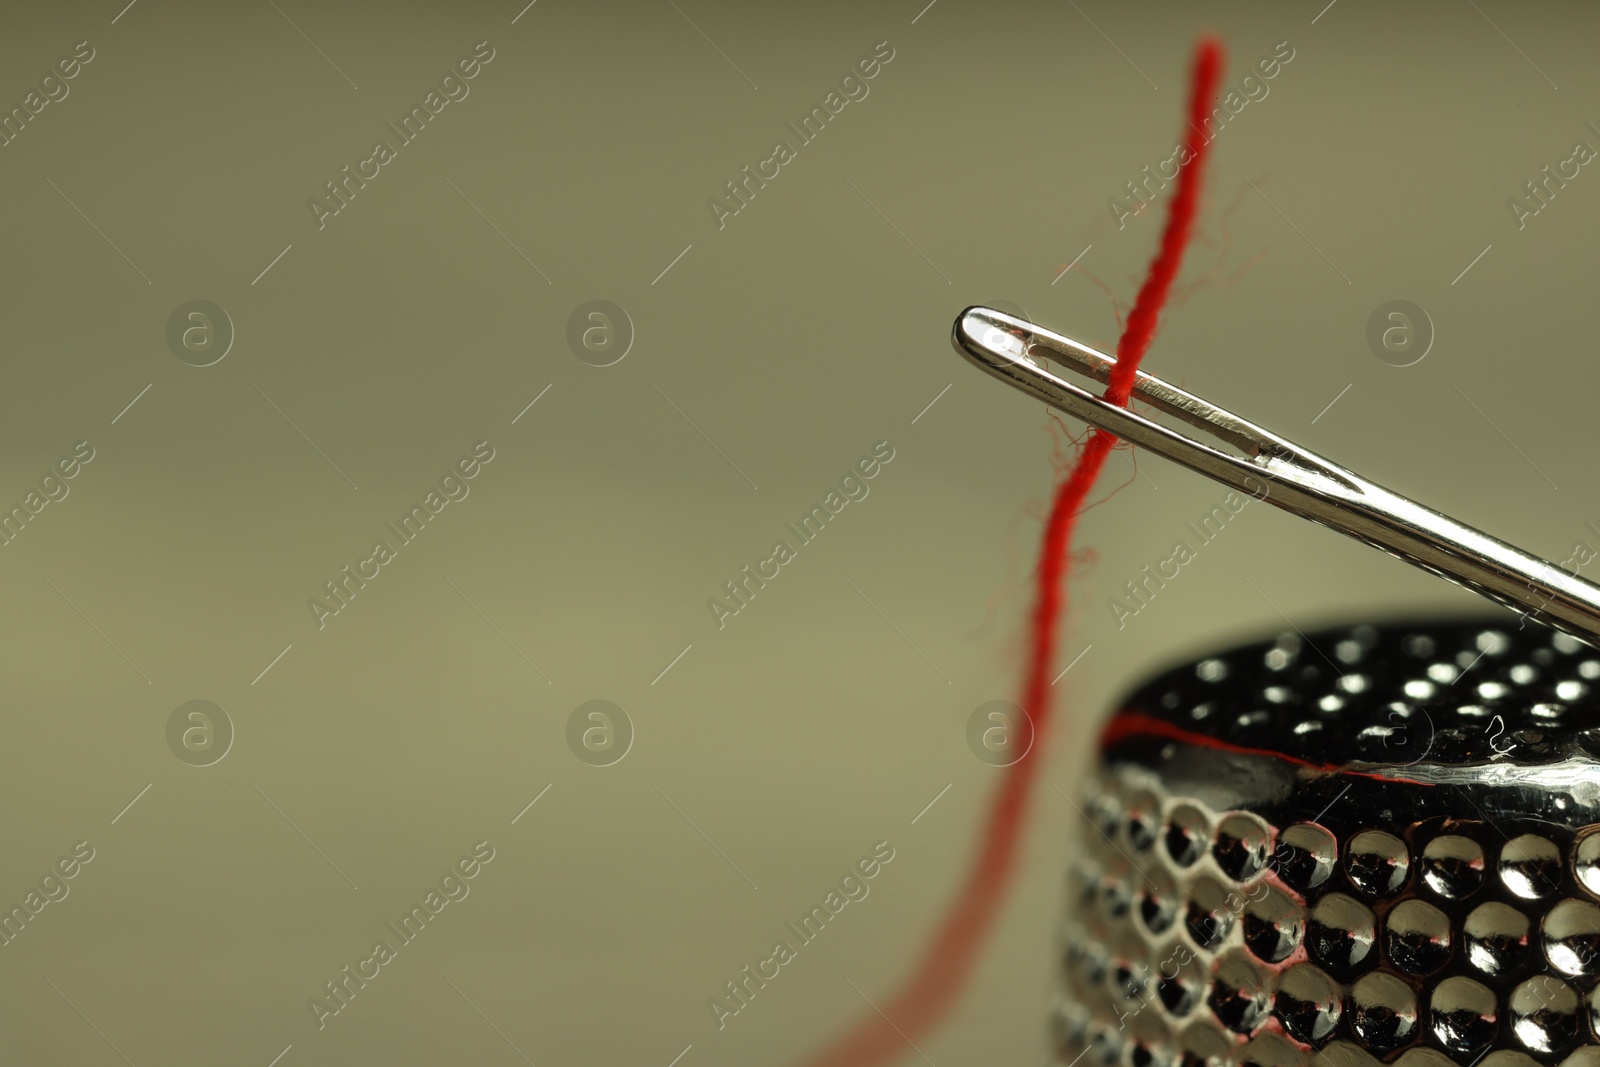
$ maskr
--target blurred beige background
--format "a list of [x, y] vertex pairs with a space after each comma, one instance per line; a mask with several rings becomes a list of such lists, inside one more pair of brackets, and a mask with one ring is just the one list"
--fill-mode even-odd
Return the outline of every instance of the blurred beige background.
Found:
[[[1555, 560], [1594, 535], [1592, 297], [1600, 181], [1587, 165], [1521, 230], [1506, 201], [1597, 136], [1596, 13], [1582, 5], [1305, 3], [740, 5], [714, 2], [340, 5], [111, 2], [11, 11], [0, 46], [0, 108], [20, 107], [81, 40], [94, 56], [0, 151], [6, 224], [0, 502], [15, 507], [82, 440], [95, 455], [0, 553], [6, 713], [0, 905], [16, 908], [78, 841], [95, 855], [0, 951], [0, 1061], [19, 1064], [640, 1064], [784, 1064], [854, 1019], [898, 980], [959, 881], [998, 772], [966, 749], [972, 709], [1016, 692], [1027, 577], [1053, 472], [1047, 413], [961, 363], [947, 341], [952, 316], [967, 303], [1009, 300], [1049, 326], [1110, 348], [1125, 307], [1154, 248], [1164, 201], [1118, 230], [1107, 202], [1175, 144], [1192, 41], [1212, 28], [1230, 47], [1229, 86], [1286, 40], [1295, 56], [1220, 135], [1186, 284], [1214, 272], [1166, 317], [1146, 367], [1398, 489]], [[1068, 658], [1049, 777], [1069, 790], [1095, 721], [1134, 679], [1173, 658], [1285, 625], [1479, 607], [1475, 597], [1271, 508], [1251, 508], [1121, 631], [1105, 604], [1223, 492], [1157, 459], [1117, 456], [1101, 489], [1129, 483], [1084, 519]], [[1061, 887], [1079, 817], [1042, 787], [1024, 874], [967, 998], [925, 1052], [934, 1064], [1041, 1062]], [[896, 851], [861, 900], [720, 1031], [706, 1005], [879, 840]], [[706, 604], [882, 440], [895, 456], [822, 534], [719, 631]], [[468, 887], [321, 1029], [308, 1005], [481, 840], [495, 851]], [[483, 440], [495, 458], [321, 630], [306, 605]], [[868, 86], [721, 230], [707, 204], [883, 41], [894, 51]], [[494, 58], [323, 228], [307, 206], [482, 41]], [[1397, 369], [1367, 348], [1367, 317], [1391, 298], [1421, 305], [1438, 334], [1425, 360]], [[594, 298], [625, 308], [636, 336], [624, 359], [598, 368], [568, 350], [568, 317]], [[568, 718], [593, 698], [621, 706], [636, 736], [619, 763], [586, 766], [567, 745]], [[168, 317], [197, 298], [223, 307], [236, 335], [225, 359], [197, 368], [168, 347]], [[168, 746], [168, 719], [191, 699], [223, 708], [235, 734], [221, 761], [194, 767]]]

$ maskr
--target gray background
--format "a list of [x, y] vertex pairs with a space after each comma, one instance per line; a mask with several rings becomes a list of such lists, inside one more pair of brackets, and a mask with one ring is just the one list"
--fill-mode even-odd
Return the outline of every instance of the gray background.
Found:
[[[967, 4], [574, 4], [208, 5], [145, 0], [10, 11], [0, 43], [0, 105], [12, 107], [81, 39], [97, 56], [0, 156], [5, 226], [0, 498], [8, 509], [79, 439], [97, 456], [0, 556], [6, 721], [0, 791], [6, 909], [80, 839], [97, 855], [0, 956], [0, 1045], [15, 1064], [603, 1063], [784, 1064], [860, 1014], [893, 987], [958, 884], [998, 772], [966, 750], [966, 717], [983, 701], [1016, 696], [1029, 570], [1053, 473], [1047, 413], [967, 367], [949, 349], [949, 322], [964, 304], [1006, 299], [1049, 326], [1108, 348], [1159, 233], [1158, 210], [1115, 228], [1106, 201], [1175, 144], [1192, 41], [1209, 27], [1229, 44], [1228, 85], [1285, 39], [1296, 56], [1219, 137], [1187, 283], [1216, 272], [1166, 317], [1146, 368], [1422, 500], [1558, 561], [1592, 531], [1592, 286], [1600, 181], [1589, 166], [1520, 232], [1505, 203], [1600, 121], [1591, 8], [1502, 3]], [[1157, 458], [1116, 455], [1101, 490], [1129, 483], [1084, 518], [1063, 662], [1092, 646], [1065, 679], [1047, 777], [1070, 791], [1093, 724], [1133, 679], [1173, 658], [1285, 625], [1479, 608], [1474, 597], [1273, 508], [1251, 507], [1121, 631], [1105, 602], [1224, 494]], [[924, 1051], [935, 1064], [1040, 1062], [1056, 923], [1079, 816], [1042, 783], [1023, 874], [968, 996]], [[879, 839], [898, 850], [871, 890], [720, 1033], [705, 1004]], [[423, 535], [320, 632], [304, 604], [480, 440], [498, 455]], [[897, 456], [830, 528], [720, 632], [705, 603], [881, 439]], [[480, 839], [497, 855], [420, 938], [319, 1032], [306, 1003]], [[747, 208], [719, 231], [706, 201], [884, 39], [896, 58]], [[321, 231], [307, 202], [482, 40], [494, 62]], [[1367, 350], [1367, 315], [1395, 297], [1421, 304], [1438, 330], [1426, 360], [1395, 369]], [[595, 297], [626, 307], [638, 336], [625, 360], [596, 369], [567, 350], [567, 316]], [[223, 305], [238, 333], [225, 360], [196, 369], [167, 349], [167, 316], [196, 297]], [[638, 736], [621, 763], [586, 766], [564, 741], [571, 710], [598, 697], [625, 708]], [[221, 704], [238, 733], [223, 761], [196, 769], [167, 749], [167, 717], [191, 698]]]

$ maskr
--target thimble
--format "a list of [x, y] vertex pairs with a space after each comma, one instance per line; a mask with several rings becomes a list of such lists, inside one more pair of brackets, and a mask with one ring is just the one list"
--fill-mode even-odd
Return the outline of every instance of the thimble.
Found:
[[1345, 627], [1247, 645], [1166, 671], [1137, 687], [1109, 720], [1082, 800], [1081, 858], [1069, 880], [1053, 1038], [1059, 1063], [1093, 1067], [1366, 1067], [1397, 1062], [1402, 1067], [1600, 1067], [1600, 652], [1566, 635], [1501, 617], [1494, 624], [1456, 621]]

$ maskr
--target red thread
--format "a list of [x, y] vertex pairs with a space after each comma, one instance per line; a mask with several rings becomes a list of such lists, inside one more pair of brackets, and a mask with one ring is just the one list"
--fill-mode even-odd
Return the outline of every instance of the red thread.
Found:
[[1132, 738], [1155, 737], [1230, 753], [1268, 758], [1293, 765], [1310, 774], [1321, 775], [1337, 774], [1426, 787], [1432, 787], [1435, 783], [1383, 773], [1354, 770], [1347, 765], [1312, 762], [1274, 750], [1239, 745], [1180, 727], [1170, 722], [1141, 713], [1124, 710], [1114, 717], [1101, 736], [1101, 747], [1108, 747]]
[[[1033, 726], [1033, 742], [1025, 755], [1008, 768], [990, 810], [987, 825], [967, 879], [911, 973], [892, 996], [826, 1048], [804, 1061], [805, 1067], [878, 1067], [907, 1052], [948, 1013], [969, 979], [1015, 872], [1041, 747], [1051, 713], [1051, 679], [1065, 594], [1062, 585], [1074, 523], [1115, 441], [1113, 434], [1096, 429], [1065, 481], [1057, 489], [1041, 546], [1023, 706]], [[1192, 75], [1186, 137], [1189, 160], [1182, 164], [1159, 249], [1140, 290], [1119, 341], [1105, 399], [1126, 407], [1135, 381], [1135, 370], [1151, 341], [1192, 230], [1208, 143], [1204, 130], [1220, 74], [1224, 54], [1220, 42], [1207, 37], [1198, 43]]]

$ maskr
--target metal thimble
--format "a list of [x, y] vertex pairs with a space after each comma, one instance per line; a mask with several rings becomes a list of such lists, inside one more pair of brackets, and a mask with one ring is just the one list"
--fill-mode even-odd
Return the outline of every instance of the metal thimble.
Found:
[[1448, 622], [1340, 628], [1248, 645], [1167, 671], [1138, 687], [1110, 718], [1081, 808], [1087, 817], [1062, 932], [1061, 981], [1054, 1030], [1059, 1063], [1103, 1067], [1373, 1067], [1380, 1063], [1416, 1067], [1600, 1067], [1600, 651], [1563, 634], [1502, 619], [1495, 624]]

